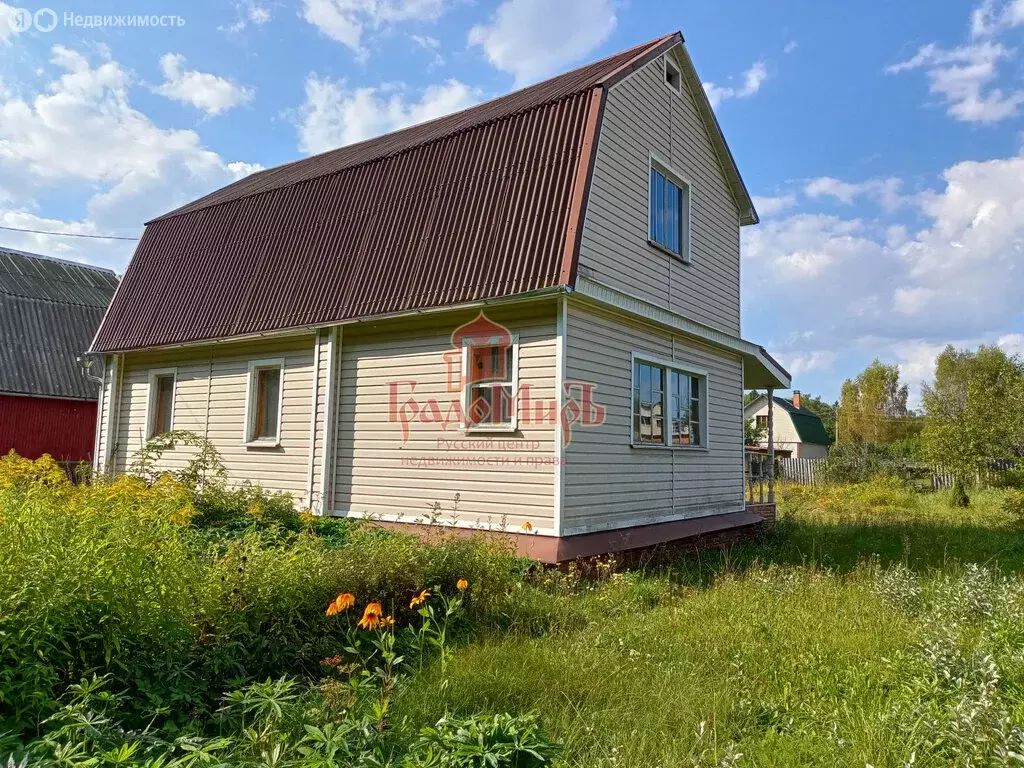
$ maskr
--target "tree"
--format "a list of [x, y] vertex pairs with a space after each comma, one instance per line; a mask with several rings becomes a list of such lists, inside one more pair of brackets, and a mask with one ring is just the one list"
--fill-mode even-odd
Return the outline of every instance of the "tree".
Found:
[[952, 472], [955, 478], [954, 503], [966, 507], [970, 502], [964, 489], [975, 473], [988, 468], [994, 459], [1013, 457], [1024, 441], [1024, 366], [1019, 358], [1009, 356], [996, 346], [980, 346], [976, 352], [955, 349], [950, 345], [937, 357], [934, 383], [923, 387], [925, 422], [922, 438], [925, 452], [930, 460]]
[[900, 384], [898, 366], [883, 364], [877, 359], [854, 379], [847, 379], [843, 384], [839, 409], [839, 439], [843, 442], [885, 444], [904, 437], [909, 423], [913, 421], [913, 415], [907, 406], [909, 392], [906, 384]]
[[767, 426], [758, 427], [753, 418], [746, 418], [744, 428], [745, 437], [744, 441], [746, 446], [754, 446], [758, 445], [765, 439], [767, 432]]

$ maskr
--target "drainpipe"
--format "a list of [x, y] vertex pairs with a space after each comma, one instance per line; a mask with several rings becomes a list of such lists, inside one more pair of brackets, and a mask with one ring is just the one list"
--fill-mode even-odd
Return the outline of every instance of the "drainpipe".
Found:
[[89, 381], [103, 387], [104, 381], [102, 377], [98, 377], [90, 372], [91, 367], [94, 362], [94, 358], [92, 354], [88, 353], [84, 353], [77, 356], [76, 360], [81, 368], [83, 376]]
[[774, 448], [774, 418], [773, 407], [774, 403], [773, 388], [767, 388], [768, 406], [768, 433], [767, 437], [768, 463], [768, 503], [775, 503], [775, 494], [774, 459], [775, 455]]

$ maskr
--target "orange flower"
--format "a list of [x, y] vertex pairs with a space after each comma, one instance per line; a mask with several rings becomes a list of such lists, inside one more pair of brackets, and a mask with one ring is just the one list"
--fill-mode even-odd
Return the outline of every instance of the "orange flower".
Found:
[[464, 578], [460, 578], [457, 582], [456, 586], [459, 591], [463, 591], [467, 589], [470, 583]]
[[521, 526], [523, 530], [529, 532], [533, 530], [533, 526], [531, 522], [529, 521], [525, 521]]
[[335, 600], [328, 606], [326, 613], [329, 616], [334, 616], [346, 610], [355, 604], [355, 596], [348, 592], [339, 594]]
[[383, 614], [381, 603], [375, 601], [370, 603], [365, 607], [363, 615], [357, 625], [364, 630], [370, 630], [376, 628], [381, 622]]
[[430, 590], [425, 589], [412, 598], [409, 605], [410, 609], [414, 608], [426, 602], [431, 595]]
[[394, 619], [390, 616], [386, 616], [381, 619], [380, 623], [381, 629], [388, 629], [394, 627], [395, 623]]

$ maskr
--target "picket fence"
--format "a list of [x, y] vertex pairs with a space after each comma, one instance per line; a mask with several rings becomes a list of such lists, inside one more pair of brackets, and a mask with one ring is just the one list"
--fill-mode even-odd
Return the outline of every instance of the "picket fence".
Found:
[[[812, 486], [824, 483], [824, 471], [825, 459], [817, 459], [785, 457], [775, 459], [778, 470], [778, 480], [793, 483]], [[918, 479], [918, 484], [933, 490], [949, 489], [953, 484], [954, 475], [942, 467], [923, 467], [915, 475]], [[1011, 459], [994, 461], [988, 471], [980, 473], [977, 478], [978, 485], [985, 487], [990, 486], [1001, 472], [1014, 469], [1017, 463]]]

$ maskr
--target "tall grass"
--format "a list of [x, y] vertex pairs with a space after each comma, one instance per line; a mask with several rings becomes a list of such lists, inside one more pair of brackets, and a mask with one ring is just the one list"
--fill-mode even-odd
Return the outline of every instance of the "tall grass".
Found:
[[150, 485], [130, 477], [104, 484], [71, 487], [55, 466], [8, 457], [0, 460], [0, 730], [35, 733], [67, 687], [92, 674], [109, 675], [111, 690], [128, 698], [127, 725], [132, 725], [133, 709], [140, 722], [152, 714], [180, 726], [208, 715], [224, 691], [251, 681], [288, 674], [319, 676], [322, 659], [337, 654], [347, 643], [342, 627], [325, 616], [325, 607], [341, 592], [355, 592], [361, 600], [378, 599], [399, 617], [408, 612], [408, 595], [425, 586], [454, 590], [456, 579], [468, 578], [473, 586], [466, 616], [475, 621], [499, 617], [507, 596], [520, 581], [523, 563], [503, 547], [472, 540], [442, 538], [429, 547], [410, 537], [363, 528], [347, 531], [348, 545], [340, 547], [316, 534], [316, 526], [286, 535], [265, 526], [224, 539], [192, 525], [202, 501], [191, 489], [167, 478]]

